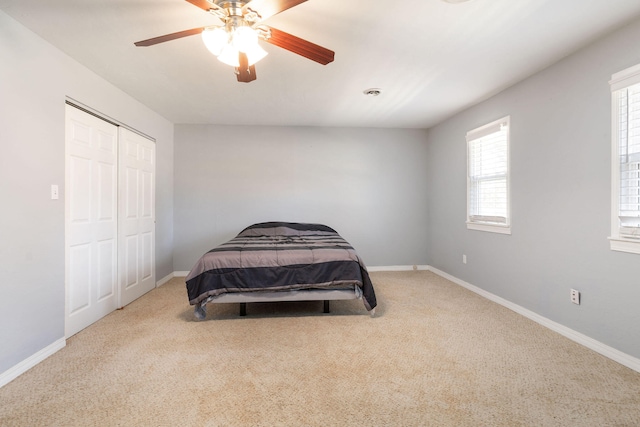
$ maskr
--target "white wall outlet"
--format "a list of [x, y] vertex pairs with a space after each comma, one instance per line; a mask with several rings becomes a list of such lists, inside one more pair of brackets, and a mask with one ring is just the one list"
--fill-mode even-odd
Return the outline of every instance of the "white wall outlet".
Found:
[[59, 199], [59, 190], [58, 185], [54, 185], [56, 184], [52, 185], [51, 186], [51, 198], [52, 200], [56, 200]]
[[462, 260], [463, 264], [466, 264], [467, 262], [467, 258], [465, 254], [462, 255]]
[[574, 289], [571, 289], [571, 294], [570, 292], [571, 298], [571, 302], [578, 305], [580, 304], [580, 292]]

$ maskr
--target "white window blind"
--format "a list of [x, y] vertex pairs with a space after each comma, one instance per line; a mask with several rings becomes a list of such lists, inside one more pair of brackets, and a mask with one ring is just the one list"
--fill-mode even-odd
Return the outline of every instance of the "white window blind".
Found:
[[619, 169], [619, 190], [618, 213], [621, 235], [640, 237], [640, 83], [618, 91], [618, 147]]
[[496, 121], [467, 133], [468, 157], [468, 223], [480, 223], [504, 226], [509, 226], [509, 164], [508, 157], [509, 135], [509, 117]]

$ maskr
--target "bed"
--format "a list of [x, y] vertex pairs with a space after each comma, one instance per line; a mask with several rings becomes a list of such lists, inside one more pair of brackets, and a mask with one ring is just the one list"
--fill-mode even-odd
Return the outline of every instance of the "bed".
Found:
[[189, 302], [193, 305], [196, 318], [203, 320], [206, 316], [206, 304], [211, 303], [240, 303], [240, 315], [246, 315], [246, 304], [251, 302], [280, 301], [305, 301], [324, 300], [324, 311], [329, 312], [329, 301], [361, 298], [367, 311], [374, 315], [377, 303], [374, 289], [365, 265], [352, 246], [333, 229], [325, 225], [287, 222], [265, 222], [249, 226], [232, 239], [207, 252], [199, 259], [186, 277], [186, 285]]

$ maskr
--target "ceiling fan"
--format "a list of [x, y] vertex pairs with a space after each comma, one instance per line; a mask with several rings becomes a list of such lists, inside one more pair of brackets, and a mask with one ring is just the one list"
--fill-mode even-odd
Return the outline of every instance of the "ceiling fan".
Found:
[[263, 20], [307, 1], [308, 0], [254, 0], [246, 1], [224, 0], [185, 0], [217, 17], [222, 21], [223, 26], [200, 27], [164, 35], [141, 41], [135, 43], [136, 46], [149, 46], [201, 33], [206, 47], [221, 61], [234, 67], [238, 81], [247, 83], [256, 79], [255, 63], [268, 54], [257, 44], [260, 39], [324, 65], [334, 61], [334, 52], [325, 48], [282, 31], [262, 24]]

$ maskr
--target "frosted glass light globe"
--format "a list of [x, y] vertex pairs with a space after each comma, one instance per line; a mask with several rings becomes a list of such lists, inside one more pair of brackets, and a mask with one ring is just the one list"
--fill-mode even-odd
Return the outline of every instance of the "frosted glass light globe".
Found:
[[213, 55], [217, 56], [221, 54], [224, 48], [228, 42], [228, 35], [226, 31], [221, 27], [217, 27], [213, 28], [205, 28], [202, 32], [202, 38], [204, 43], [207, 48]]
[[216, 58], [220, 61], [228, 65], [235, 67], [239, 67], [239, 59], [238, 55], [239, 55], [238, 51], [235, 47], [228, 43], [223, 49], [221, 54]]
[[234, 31], [233, 36], [233, 45], [237, 50], [245, 53], [251, 49], [258, 44], [258, 36], [255, 30], [250, 27], [246, 26], [241, 26]]

